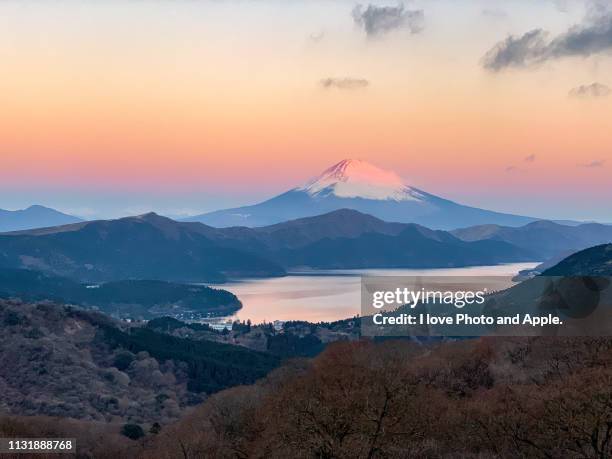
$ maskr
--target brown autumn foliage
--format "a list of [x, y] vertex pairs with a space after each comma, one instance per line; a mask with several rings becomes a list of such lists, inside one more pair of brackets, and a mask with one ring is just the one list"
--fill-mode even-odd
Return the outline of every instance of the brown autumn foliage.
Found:
[[[177, 420], [188, 408], [192, 395], [188, 390], [185, 366], [170, 360], [159, 361], [146, 352], [132, 353], [121, 348], [113, 349], [100, 334], [98, 322], [113, 323], [111, 319], [94, 312], [84, 311], [75, 315], [69, 307], [48, 303], [26, 303], [16, 300], [0, 300], [0, 414], [27, 416], [43, 415], [58, 418], [71, 418], [104, 423], [139, 423], [147, 427], [154, 422], [165, 423]], [[118, 361], [124, 357], [123, 365]]]
[[217, 394], [175, 425], [168, 427], [144, 447], [140, 457], [173, 458], [404, 458], [408, 457], [519, 458], [612, 458], [612, 340], [592, 338], [548, 338], [484, 339], [450, 343], [426, 347], [406, 341], [336, 343], [312, 361], [297, 361], [274, 372], [258, 384], [234, 388]]
[[[118, 425], [101, 422], [90, 422], [74, 419], [40, 416], [8, 416], [0, 415], [0, 438], [72, 438], [76, 439], [78, 458], [114, 459], [135, 456], [142, 445], [135, 443], [119, 434], [120, 429]], [[14, 459], [40, 458], [42, 454], [10, 454], [0, 455], [4, 459]], [[71, 454], [44, 454], [45, 459], [64, 459]]]

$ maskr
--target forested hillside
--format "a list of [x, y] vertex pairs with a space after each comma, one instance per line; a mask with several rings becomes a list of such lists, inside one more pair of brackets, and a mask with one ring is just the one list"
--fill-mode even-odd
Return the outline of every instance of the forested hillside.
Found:
[[149, 329], [119, 323], [101, 314], [49, 303], [28, 303], [0, 300], [0, 382], [2, 395], [0, 409], [5, 412], [23, 415], [48, 415], [109, 422], [166, 423], [179, 417], [187, 407], [200, 402], [210, 393], [236, 385], [253, 383], [279, 364], [278, 358], [242, 347], [207, 341], [194, 341], [162, 334]]

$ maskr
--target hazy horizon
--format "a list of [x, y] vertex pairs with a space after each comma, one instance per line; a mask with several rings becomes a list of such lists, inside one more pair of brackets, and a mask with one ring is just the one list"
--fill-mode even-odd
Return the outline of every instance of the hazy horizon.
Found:
[[[86, 220], [116, 218], [145, 214], [151, 212], [177, 219], [228, 208], [256, 204], [303, 185], [320, 174], [322, 168], [318, 173], [309, 175], [293, 186], [268, 192], [263, 191], [251, 193], [249, 197], [230, 192], [213, 194], [191, 193], [180, 194], [172, 193], [145, 193], [134, 191], [127, 193], [120, 191], [111, 194], [107, 191], [103, 193], [89, 193], [85, 198], [82, 193], [76, 194], [71, 190], [53, 192], [50, 199], [49, 193], [36, 190], [22, 190], [17, 201], [23, 204], [3, 207], [0, 202], [0, 209], [11, 210], [21, 210], [33, 205], [43, 205]], [[548, 202], [548, 210], [538, 214], [523, 210], [529, 208], [537, 209], [537, 205], [533, 206], [534, 202], [546, 204], [546, 197], [539, 200], [531, 198], [532, 207], [527, 206], [522, 195], [516, 196], [516, 200], [504, 209], [477, 193], [470, 195], [456, 193], [460, 198], [449, 195], [437, 195], [464, 204], [489, 210], [519, 214], [542, 219], [555, 220], [593, 221], [612, 224], [612, 218], [606, 214], [607, 209], [595, 209], [601, 211], [604, 218], [580, 217], [570, 213], [562, 200]], [[426, 189], [428, 193], [437, 194], [435, 189]], [[480, 202], [490, 202], [492, 207], [487, 207]], [[589, 209], [583, 201], [582, 210]]]
[[612, 221], [612, 188], [610, 182], [612, 131], [608, 123], [612, 107], [612, 15], [605, 1], [514, 0], [494, 7], [488, 1], [452, 0], [362, 3], [347, 1], [283, 2], [279, 0], [172, 2], [168, 1], [120, 2], [68, 1], [51, 3], [10, 0], [0, 3], [0, 55], [4, 62], [0, 89], [4, 95], [0, 119], [0, 209], [18, 209], [37, 203], [87, 218], [108, 218], [153, 211], [168, 215], [186, 215], [256, 203], [300, 185], [344, 157], [361, 158], [398, 173], [416, 188], [471, 206], [540, 218]]

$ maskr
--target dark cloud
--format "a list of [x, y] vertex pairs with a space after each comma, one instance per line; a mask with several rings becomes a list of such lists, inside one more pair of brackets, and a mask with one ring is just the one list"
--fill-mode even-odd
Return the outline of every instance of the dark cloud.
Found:
[[531, 154], [527, 156], [524, 159], [525, 162], [530, 162], [530, 163], [535, 161], [536, 157], [536, 155], [535, 154]]
[[518, 171], [518, 168], [515, 166], [508, 166], [505, 168], [505, 172], [508, 173], [513, 173]]
[[611, 11], [609, 0], [589, 0], [586, 5], [586, 20], [591, 22], [595, 22], [599, 20], [599, 18], [603, 17], [610, 13]]
[[581, 85], [570, 90], [569, 93], [570, 97], [585, 99], [606, 97], [612, 93], [611, 88], [606, 85], [596, 82], [589, 85]]
[[580, 56], [587, 56], [605, 51], [612, 51], [612, 14], [607, 14], [594, 23], [586, 26], [576, 26], [552, 40], [547, 50], [551, 57]]
[[364, 9], [362, 5], [357, 5], [352, 11], [353, 19], [357, 25], [363, 28], [367, 35], [371, 37], [384, 34], [393, 30], [400, 29], [404, 29], [409, 31], [414, 34], [421, 32], [423, 28], [424, 16], [423, 10], [407, 10], [402, 3], [397, 6], [377, 6], [370, 4]]
[[541, 63], [549, 60], [575, 56], [580, 57], [586, 57], [605, 52], [612, 52], [612, 13], [604, 11], [596, 18], [590, 19], [583, 24], [575, 26], [555, 37], [549, 38], [549, 34], [541, 29], [534, 29], [521, 36], [510, 36], [497, 44], [484, 55], [482, 62], [483, 66], [488, 70], [497, 71], [510, 67], [525, 67]]
[[597, 168], [604, 167], [605, 163], [605, 161], [603, 160], [595, 160], [588, 163], [581, 164], [579, 165], [580, 167], [589, 168]]
[[541, 29], [535, 29], [519, 37], [514, 36], [510, 36], [497, 44], [484, 55], [482, 63], [485, 68], [492, 71], [498, 71], [510, 66], [519, 67], [524, 67], [534, 62], [547, 46], [546, 41], [547, 33]]
[[321, 79], [319, 83], [323, 88], [330, 89], [338, 89], [349, 90], [362, 89], [368, 87], [370, 83], [368, 80], [359, 78], [346, 77], [344, 78], [327, 78]]

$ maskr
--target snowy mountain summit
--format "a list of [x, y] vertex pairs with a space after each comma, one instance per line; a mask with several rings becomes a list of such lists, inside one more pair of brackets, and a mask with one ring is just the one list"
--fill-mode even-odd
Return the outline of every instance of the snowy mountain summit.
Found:
[[417, 190], [405, 184], [400, 176], [394, 172], [379, 168], [365, 161], [353, 159], [345, 159], [327, 169], [319, 176], [296, 190], [307, 192], [311, 196], [324, 196], [331, 195], [342, 198], [360, 198], [364, 199], [400, 201], [415, 200], [419, 201], [423, 199], [423, 195]]
[[[506, 214], [463, 205], [410, 186], [395, 172], [382, 169], [365, 161], [350, 159], [344, 159], [325, 170], [319, 176], [302, 186], [296, 187], [265, 201], [253, 205], [221, 210], [188, 218], [183, 221], [196, 221], [218, 227], [241, 226], [255, 227], [271, 225], [289, 220], [319, 215], [341, 209], [351, 209], [390, 222], [416, 223], [435, 229], [452, 229], [476, 225], [491, 224], [510, 226], [522, 226], [535, 220], [530, 217]], [[350, 221], [343, 224], [350, 225]]]

